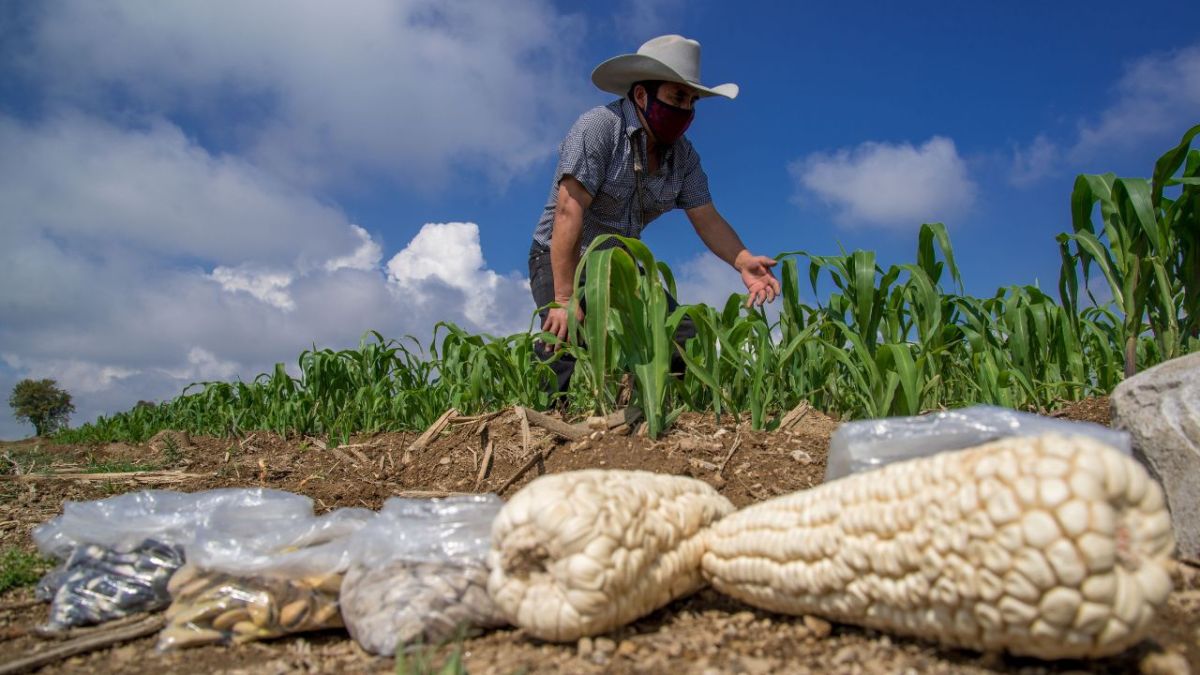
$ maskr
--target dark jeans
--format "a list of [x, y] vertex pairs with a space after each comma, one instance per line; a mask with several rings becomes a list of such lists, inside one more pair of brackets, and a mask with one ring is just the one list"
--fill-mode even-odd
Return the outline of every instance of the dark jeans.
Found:
[[[554, 284], [549, 250], [534, 242], [530, 250], [529, 259], [529, 275], [532, 295], [537, 307], [541, 308], [554, 301]], [[557, 393], [566, 392], [577, 360], [569, 355], [563, 355], [560, 359], [549, 364], [557, 376]], [[696, 335], [695, 325], [690, 317], [684, 317], [680, 322], [673, 337], [674, 341], [681, 346], [689, 339]], [[539, 359], [546, 361], [555, 356], [544, 343], [538, 342], [535, 346], [535, 351]], [[682, 373], [685, 367], [683, 360], [677, 353], [672, 355], [671, 364], [671, 373]], [[679, 306], [674, 297], [667, 293], [668, 313], [672, 312]], [[543, 324], [548, 314], [548, 309], [541, 309], [539, 315]], [[586, 302], [581, 298], [581, 306], [586, 313]]]

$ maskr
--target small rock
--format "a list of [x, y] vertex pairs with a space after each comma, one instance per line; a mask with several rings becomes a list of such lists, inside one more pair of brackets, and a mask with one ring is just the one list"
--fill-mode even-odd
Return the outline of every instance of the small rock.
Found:
[[594, 648], [597, 653], [602, 654], [610, 654], [616, 650], [616, 644], [612, 639], [604, 637], [594, 639]]
[[673, 658], [679, 658], [683, 653], [683, 645], [678, 642], [673, 642], [666, 646], [666, 653]]
[[633, 642], [629, 640], [623, 640], [619, 645], [617, 649], [617, 655], [631, 657], [638, 652], [638, 646]]
[[577, 647], [577, 652], [580, 657], [586, 657], [592, 653], [594, 647], [592, 638], [588, 637], [583, 637], [578, 640]]
[[747, 657], [742, 657], [739, 659], [740, 665], [739, 672], [743, 672], [752, 675], [765, 675], [776, 671], [771, 662], [763, 658]]
[[448, 456], [443, 456], [438, 462], [438, 464], [443, 465], [448, 465], [451, 463], [452, 459]]
[[1164, 651], [1150, 653], [1141, 659], [1138, 667], [1140, 675], [1189, 675], [1191, 671], [1187, 661], [1182, 655], [1175, 652]]
[[747, 625], [754, 621], [754, 614], [748, 611], [740, 611], [733, 615], [731, 618], [732, 623], [741, 626]]
[[110, 661], [117, 664], [126, 663], [133, 660], [137, 655], [136, 648], [132, 645], [127, 645], [112, 650], [109, 657]]
[[813, 462], [812, 456], [806, 451], [797, 449], [791, 452], [790, 455], [793, 460], [803, 465], [807, 466]]
[[1179, 556], [1200, 558], [1200, 483], [1193, 478], [1200, 473], [1200, 353], [1194, 353], [1161, 364], [1127, 379], [1117, 386], [1111, 395], [1112, 427], [1130, 431], [1135, 457], [1144, 464], [1163, 487], [1172, 519]]
[[832, 663], [839, 666], [846, 665], [862, 661], [861, 655], [858, 649], [852, 646], [845, 646], [838, 650], [832, 659]]
[[803, 618], [804, 625], [817, 639], [822, 639], [828, 636], [831, 632], [831, 625], [828, 621], [812, 615], [805, 615]]

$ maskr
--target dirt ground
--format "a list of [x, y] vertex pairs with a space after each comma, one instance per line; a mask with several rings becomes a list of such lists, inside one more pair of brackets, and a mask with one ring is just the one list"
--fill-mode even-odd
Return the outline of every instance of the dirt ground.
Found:
[[[315, 440], [255, 433], [241, 439], [192, 438], [176, 444], [61, 446], [35, 440], [0, 444], [6, 475], [0, 478], [0, 546], [33, 550], [30, 530], [60, 512], [64, 500], [92, 500], [147, 487], [193, 491], [217, 487], [273, 487], [312, 496], [320, 511], [345, 506], [379, 507], [390, 495], [439, 496], [449, 493], [497, 491], [526, 464], [533, 448], [544, 447], [548, 454], [501, 493], [508, 497], [536, 475], [585, 468], [632, 468], [687, 475], [709, 482], [738, 507], [821, 483], [830, 437], [838, 422], [810, 410], [787, 432], [754, 432], [727, 417], [718, 424], [712, 415], [686, 414], [657, 442], [619, 429], [580, 441], [564, 441], [533, 425], [527, 451], [517, 414], [507, 411], [489, 418], [458, 418], [405, 464], [404, 453], [419, 435], [394, 433], [358, 437], [336, 451]], [[496, 630], [464, 642], [465, 662], [471, 673], [660, 673], [669, 668], [684, 673], [1169, 673], [1200, 669], [1200, 589], [1192, 582], [1176, 590], [1148, 640], [1121, 655], [1104, 661], [1043, 663], [1035, 660], [955, 650], [808, 617], [787, 617], [756, 610], [707, 590], [672, 604], [614, 634], [565, 645], [542, 643], [515, 629]], [[38, 671], [45, 673], [392, 673], [393, 661], [367, 655], [341, 630], [236, 647], [215, 646], [158, 654], [152, 637], [62, 661]], [[12, 607], [33, 596], [29, 588], [0, 595], [0, 665], [56, 644], [31, 630], [46, 619], [46, 606]], [[88, 470], [104, 464], [111, 469], [172, 469], [187, 474], [166, 484], [147, 486], [123, 477], [91, 480], [13, 477], [15, 462], [23, 472]], [[1067, 406], [1054, 416], [1109, 424], [1108, 399], [1096, 398]], [[480, 464], [492, 446], [491, 463], [480, 478]]]

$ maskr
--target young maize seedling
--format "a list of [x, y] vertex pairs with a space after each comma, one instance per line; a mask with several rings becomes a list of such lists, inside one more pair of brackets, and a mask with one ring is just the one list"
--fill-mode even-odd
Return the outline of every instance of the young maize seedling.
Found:
[[1172, 591], [1167, 560], [1174, 547], [1171, 524], [1161, 490], [1136, 461], [1088, 437], [1047, 436], [1007, 438], [971, 449], [891, 465], [754, 505], [721, 520], [709, 530], [701, 568], [715, 589], [755, 606], [788, 614], [816, 614], [840, 621], [958, 646], [1052, 659], [1107, 656], [1124, 650], [1145, 636], [1155, 611]]

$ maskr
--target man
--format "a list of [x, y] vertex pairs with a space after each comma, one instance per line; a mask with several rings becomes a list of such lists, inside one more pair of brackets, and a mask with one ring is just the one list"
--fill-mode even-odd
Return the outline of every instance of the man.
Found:
[[[600, 234], [612, 233], [637, 238], [651, 221], [672, 208], [682, 208], [701, 239], [711, 251], [739, 272], [748, 292], [747, 306], [772, 301], [780, 291], [779, 283], [770, 269], [777, 261], [751, 253], [713, 204], [698, 153], [683, 135], [694, 117], [696, 101], [713, 95], [734, 99], [739, 91], [735, 83], [708, 87], [700, 84], [700, 43], [674, 34], [650, 39], [636, 53], [618, 56], [601, 63], [592, 73], [592, 82], [600, 89], [623, 98], [588, 111], [577, 120], [562, 143], [551, 193], [534, 233], [530, 256], [531, 291], [538, 308], [554, 302], [563, 306], [542, 310], [543, 328], [565, 342], [568, 335], [567, 309], [572, 297], [575, 273], [582, 253]], [[554, 363], [560, 392], [565, 390], [575, 362], [565, 358]], [[695, 333], [681, 325], [677, 341]], [[539, 355], [546, 359], [555, 347], [551, 344]], [[669, 298], [670, 309], [676, 308], [674, 298]], [[582, 319], [584, 307], [576, 313]]]

